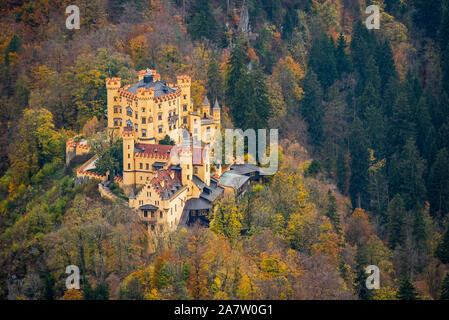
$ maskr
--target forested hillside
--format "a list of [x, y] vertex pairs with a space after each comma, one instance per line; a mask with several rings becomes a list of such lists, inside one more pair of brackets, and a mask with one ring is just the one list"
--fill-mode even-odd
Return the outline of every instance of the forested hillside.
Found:
[[[107, 0], [5, 0], [0, 2], [0, 298], [5, 299], [433, 299], [449, 299], [449, 0]], [[269, 128], [280, 129], [280, 168], [261, 185], [255, 185], [239, 202], [223, 199], [211, 220], [210, 228], [195, 227], [174, 232], [158, 243], [155, 254], [148, 253], [149, 237], [133, 211], [123, 201], [111, 202], [100, 197], [96, 182], [75, 185], [74, 172], [81, 163], [65, 166], [65, 148], [67, 140], [77, 134], [94, 138], [106, 125], [106, 77], [121, 77], [123, 85], [136, 81], [139, 69], [157, 69], [163, 79], [174, 83], [177, 74], [191, 75], [194, 106], [200, 106], [205, 96], [222, 104], [222, 128]], [[65, 267], [72, 264], [81, 267], [81, 291], [65, 289]], [[372, 3], [381, 9], [380, 29], [367, 30], [365, 8]], [[367, 290], [365, 266], [378, 265], [381, 275], [381, 289]], [[73, 3], [80, 8], [80, 30], [67, 30], [65, 8]]]

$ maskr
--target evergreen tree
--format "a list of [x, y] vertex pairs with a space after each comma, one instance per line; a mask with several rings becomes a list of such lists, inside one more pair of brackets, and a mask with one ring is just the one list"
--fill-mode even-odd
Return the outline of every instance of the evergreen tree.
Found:
[[397, 295], [398, 300], [416, 300], [418, 299], [418, 295], [415, 288], [411, 282], [410, 278], [408, 274], [407, 274], [402, 277]]
[[443, 280], [441, 287], [440, 301], [441, 300], [449, 300], [449, 273], [447, 273]]
[[447, 48], [447, 47], [449, 43], [449, 6], [447, 6], [445, 11], [444, 12], [443, 17], [441, 23], [439, 38], [440, 43], [440, 47], [442, 51]]
[[428, 107], [426, 96], [422, 96], [419, 101], [414, 117], [416, 122], [416, 126], [417, 146], [420, 152], [427, 161], [427, 163], [432, 163], [437, 150], [436, 139], [436, 134]]
[[415, 125], [412, 112], [409, 105], [408, 100], [405, 94], [401, 92], [393, 106], [392, 113], [390, 120], [388, 131], [389, 131], [389, 154], [392, 154], [405, 145], [409, 139], [414, 137], [415, 133]]
[[429, 180], [429, 188], [428, 186], [429, 193], [428, 198], [429, 196], [430, 207], [431, 213], [435, 215], [437, 213], [442, 216], [446, 215], [449, 211], [449, 155], [446, 149], [444, 148], [439, 151], [439, 152], [433, 165], [431, 169]]
[[404, 247], [406, 236], [405, 224], [406, 222], [406, 215], [403, 198], [398, 194], [392, 199], [389, 205], [388, 211], [389, 219], [389, 225], [388, 223], [389, 231], [389, 246], [393, 251], [398, 245]]
[[341, 80], [342, 75], [346, 73], [346, 74], [350, 73], [352, 68], [350, 58], [350, 56], [346, 53], [347, 47], [346, 39], [341, 32], [338, 41], [335, 56], [338, 75]]
[[449, 264], [449, 226], [448, 226], [445, 233], [444, 233], [443, 237], [437, 247], [435, 252], [435, 256], [443, 263], [445, 264]]
[[369, 202], [367, 190], [368, 180], [369, 158], [369, 151], [368, 153], [369, 144], [364, 127], [360, 119], [356, 118], [354, 122], [350, 139], [351, 166], [350, 189], [349, 189], [353, 206], [357, 208], [366, 208]]
[[9, 54], [18, 52], [22, 45], [22, 42], [20, 38], [16, 35], [14, 35], [11, 39], [6, 48], [5, 53], [5, 65], [8, 66], [9, 66]]
[[347, 155], [347, 153], [340, 149], [338, 150], [337, 161], [337, 185], [341, 193], [347, 196], [349, 191], [349, 183], [350, 167], [349, 158]]
[[215, 56], [212, 56], [209, 63], [207, 74], [207, 89], [209, 101], [213, 101], [217, 100], [222, 101], [223, 97], [222, 91], [223, 89], [223, 81], [220, 68], [216, 61]]
[[437, 35], [438, 28], [440, 27], [442, 7], [442, 0], [435, 0], [431, 1], [425, 0], [413, 0], [413, 4], [416, 9], [413, 16], [413, 19], [417, 27], [424, 29], [426, 36], [434, 39]]
[[400, 154], [396, 153], [393, 156], [388, 167], [389, 175], [389, 191], [393, 194], [400, 194], [404, 201], [407, 211], [417, 205], [423, 205], [426, 198], [426, 189], [423, 178], [425, 167], [425, 161], [421, 157], [413, 139], [409, 139]]
[[194, 1], [191, 7], [191, 18], [188, 24], [188, 30], [194, 40], [200, 40], [204, 38], [211, 40], [216, 40], [217, 24], [214, 16], [211, 11], [210, 6], [210, 0], [194, 0]]
[[393, 111], [393, 107], [395, 104], [400, 92], [399, 79], [396, 77], [390, 77], [385, 87], [384, 91], [382, 95], [382, 110], [383, 114], [387, 117], [387, 119], [391, 118]]
[[393, 53], [388, 39], [386, 39], [382, 44], [377, 46], [376, 55], [376, 65], [377, 63], [380, 78], [381, 92], [384, 92], [390, 78], [393, 77], [398, 78], [398, 75], [396, 69]]
[[356, 291], [358, 295], [361, 300], [368, 300], [372, 299], [372, 292], [366, 286], [366, 280], [368, 275], [366, 273], [366, 268], [369, 264], [367, 257], [366, 250], [366, 246], [362, 243], [357, 244], [357, 250], [355, 258], [357, 264], [355, 272], [356, 273], [355, 286]]
[[337, 201], [331, 190], [329, 188], [328, 193], [328, 199], [329, 203], [327, 208], [326, 215], [330, 220], [337, 234], [341, 234], [340, 217], [337, 211]]
[[335, 47], [332, 38], [324, 34], [323, 36], [315, 40], [312, 47], [309, 62], [309, 68], [313, 69], [317, 76], [319, 81], [323, 87], [325, 89], [329, 88], [337, 78], [337, 67], [335, 55]]
[[314, 72], [310, 67], [304, 79], [303, 89], [305, 93], [302, 103], [301, 114], [308, 124], [308, 129], [309, 133], [312, 143], [316, 146], [320, 146], [322, 142], [323, 138], [323, 120], [324, 112], [322, 100], [323, 100], [323, 94], [321, 86]]

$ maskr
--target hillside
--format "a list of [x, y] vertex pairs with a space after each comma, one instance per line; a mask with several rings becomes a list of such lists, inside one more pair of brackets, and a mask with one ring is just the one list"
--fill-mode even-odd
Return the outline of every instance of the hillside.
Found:
[[[109, 0], [79, 1], [80, 29], [67, 29], [65, 9], [71, 1], [21, 0], [0, 3], [0, 299], [413, 299], [448, 299], [449, 271], [449, 6], [448, 0], [304, 0], [169, 0]], [[201, 106], [206, 97], [221, 104], [221, 128], [279, 129], [280, 161], [279, 171], [261, 184], [254, 184], [239, 201], [225, 198], [217, 205], [208, 228], [196, 226], [168, 233], [156, 243], [148, 234], [123, 196], [114, 202], [99, 197], [98, 182], [76, 183], [76, 170], [86, 158], [65, 166], [65, 142], [77, 135], [85, 137], [100, 157], [100, 170], [123, 171], [122, 145], [101, 145], [98, 141], [107, 131], [107, 78], [121, 78], [121, 85], [135, 84], [141, 69], [156, 69], [168, 83], [175, 83], [178, 75], [190, 76], [193, 106]], [[80, 266], [82, 289], [65, 290], [66, 265]], [[369, 291], [365, 285], [367, 265], [380, 267], [381, 289]], [[367, 30], [365, 9], [370, 3], [380, 7], [380, 29]]]

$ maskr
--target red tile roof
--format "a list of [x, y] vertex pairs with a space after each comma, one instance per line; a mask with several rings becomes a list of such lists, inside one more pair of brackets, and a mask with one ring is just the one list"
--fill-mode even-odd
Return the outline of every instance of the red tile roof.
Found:
[[143, 157], [152, 157], [164, 159], [169, 159], [173, 146], [166, 145], [148, 144], [138, 143], [136, 146], [137, 149], [143, 150], [142, 153], [137, 153], [136, 156], [140, 155]]

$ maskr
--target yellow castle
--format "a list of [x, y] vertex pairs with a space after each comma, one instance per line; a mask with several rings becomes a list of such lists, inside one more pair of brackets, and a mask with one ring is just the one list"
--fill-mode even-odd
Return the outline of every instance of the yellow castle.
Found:
[[[141, 219], [147, 223], [148, 230], [152, 232], [162, 232], [175, 229], [183, 219], [206, 216], [213, 207], [212, 203], [223, 194], [223, 188], [218, 185], [218, 181], [211, 177], [211, 167], [209, 155], [209, 148], [214, 138], [216, 130], [220, 130], [220, 109], [217, 100], [212, 108], [206, 96], [202, 105], [195, 109], [191, 97], [191, 77], [178, 75], [176, 84], [166, 84], [155, 70], [146, 69], [139, 72], [138, 82], [131, 86], [121, 87], [121, 78], [106, 78], [108, 127], [123, 138], [123, 188], [129, 196], [129, 205], [138, 211]], [[175, 142], [175, 146], [159, 144], [167, 136]], [[192, 141], [197, 143], [189, 143], [185, 141]]]

